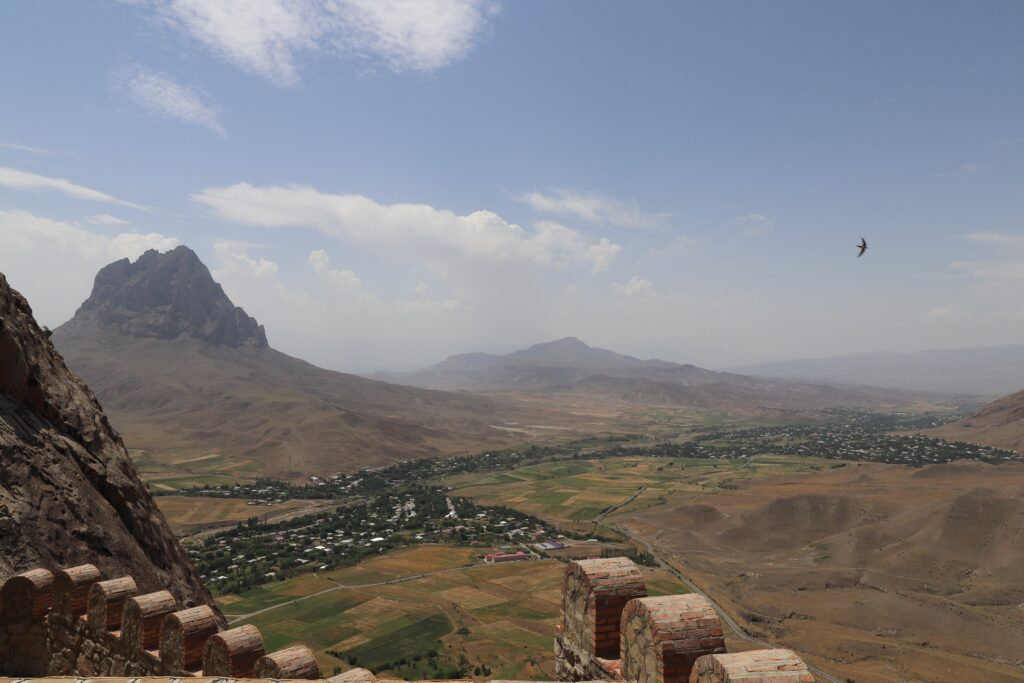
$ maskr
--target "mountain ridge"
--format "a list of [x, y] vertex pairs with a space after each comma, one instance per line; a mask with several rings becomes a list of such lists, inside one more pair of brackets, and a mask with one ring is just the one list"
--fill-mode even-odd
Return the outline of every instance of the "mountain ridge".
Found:
[[183, 246], [163, 254], [149, 250], [134, 263], [118, 260], [99, 271], [91, 294], [72, 319], [55, 329], [53, 339], [71, 366], [89, 382], [122, 429], [131, 447], [145, 450], [183, 448], [227, 453], [253, 463], [260, 472], [283, 477], [327, 473], [414, 457], [446, 455], [509, 442], [508, 435], [491, 426], [498, 411], [492, 400], [390, 384], [319, 368], [269, 347], [263, 326], [232, 303], [193, 251]]
[[934, 392], [974, 394], [993, 398], [1014, 392], [1024, 385], [1024, 344], [1006, 344], [997, 346], [932, 349], [909, 352], [882, 351], [823, 358], [794, 359], [734, 367], [731, 371], [763, 377], [864, 384], [882, 387]]
[[436, 365], [417, 371], [398, 373], [374, 373], [371, 377], [425, 388], [470, 391], [491, 395], [506, 392], [568, 392], [630, 402], [718, 408], [740, 405], [744, 407], [814, 407], [819, 404], [861, 406], [902, 400], [895, 392], [864, 386], [834, 387], [825, 384], [752, 377], [657, 359], [641, 359], [588, 345], [576, 337], [566, 337], [503, 355], [475, 353], [450, 356]]

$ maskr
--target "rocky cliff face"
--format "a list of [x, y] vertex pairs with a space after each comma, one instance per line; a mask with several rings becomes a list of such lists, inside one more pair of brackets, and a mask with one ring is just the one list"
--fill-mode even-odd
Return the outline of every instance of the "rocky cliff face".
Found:
[[151, 250], [146, 252], [133, 263], [126, 258], [107, 265], [96, 276], [92, 293], [76, 313], [66, 332], [73, 333], [76, 328], [97, 328], [135, 337], [171, 340], [185, 334], [194, 339], [223, 346], [264, 348], [268, 346], [264, 328], [231, 301], [195, 253], [184, 245], [164, 254]]
[[[71, 566], [89, 562], [98, 565], [106, 576], [134, 575], [144, 593], [168, 587], [185, 606], [213, 601], [138, 475], [118, 433], [112, 428], [93, 394], [66, 366], [34, 319], [27, 301], [0, 276], [0, 578], [33, 567]], [[168, 301], [167, 312], [182, 310]]]

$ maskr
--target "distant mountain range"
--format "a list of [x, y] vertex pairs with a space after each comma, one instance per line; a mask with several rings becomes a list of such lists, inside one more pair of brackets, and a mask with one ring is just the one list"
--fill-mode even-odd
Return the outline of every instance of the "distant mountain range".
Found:
[[1000, 346], [930, 350], [911, 352], [878, 352], [828, 358], [787, 360], [732, 368], [735, 372], [762, 377], [836, 383], [849, 383], [928, 392], [972, 394], [991, 397], [1004, 395], [1024, 388], [1024, 345], [1004, 345]]
[[[193, 251], [182, 246], [163, 254], [150, 250], [133, 263], [124, 258], [99, 271], [91, 294], [71, 320], [55, 330], [52, 341], [72, 369], [86, 380], [131, 448], [149, 452], [179, 452], [186, 463], [228, 456], [224, 468], [281, 477], [328, 473], [415, 457], [444, 455], [512, 445], [537, 424], [570, 435], [616, 428], [610, 418], [639, 406], [677, 406], [726, 411], [809, 409], [836, 406], [880, 408], [901, 407], [922, 397], [890, 390], [751, 377], [658, 360], [643, 360], [590, 346], [575, 338], [565, 338], [505, 355], [476, 353], [453, 356], [425, 371], [363, 377], [322, 369], [270, 348], [264, 327], [231, 301]], [[561, 400], [569, 394], [587, 406], [601, 402], [603, 419]]]
[[410, 458], [469, 451], [510, 442], [510, 434], [495, 427], [508, 411], [481, 397], [405, 387], [322, 369], [270, 348], [263, 327], [232, 303], [194, 252], [183, 246], [166, 253], [148, 251], [132, 264], [126, 258], [104, 267], [96, 277], [93, 291], [71, 320], [55, 330], [53, 340], [71, 368], [88, 382], [131, 447], [146, 450], [191, 449], [225, 453], [253, 461], [259, 471], [274, 475], [324, 473]]
[[395, 373], [374, 373], [373, 378], [426, 388], [494, 393], [512, 392], [569, 393], [648, 404], [666, 404], [720, 409], [791, 408], [816, 408], [830, 406], [870, 406], [895, 405], [909, 398], [906, 394], [861, 386], [831, 386], [826, 384], [758, 378], [734, 373], [718, 372], [690, 365], [658, 360], [643, 360], [590, 346], [575, 337], [568, 337], [504, 355], [473, 353], [452, 356], [433, 366], [419, 371]]

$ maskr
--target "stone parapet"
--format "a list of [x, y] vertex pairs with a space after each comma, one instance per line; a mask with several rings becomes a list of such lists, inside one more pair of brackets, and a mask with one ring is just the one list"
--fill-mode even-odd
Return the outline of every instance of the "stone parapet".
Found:
[[707, 599], [697, 594], [667, 596], [642, 598], [630, 601], [622, 615], [622, 637], [621, 641], [622, 675], [625, 680], [641, 683], [686, 683], [697, 659], [704, 655], [726, 653], [721, 621]]
[[729, 654], [719, 654], [703, 656], [697, 660], [690, 678], [690, 683], [807, 683], [815, 681], [805, 663], [792, 651], [785, 649], [771, 649]]
[[576, 682], [598, 680], [638, 683], [713, 683], [735, 681], [770, 683], [814, 681], [807, 668], [797, 655], [787, 650], [764, 650], [726, 655], [723, 627], [719, 616], [707, 598], [699, 594], [647, 597], [640, 569], [627, 558], [577, 560], [568, 564], [563, 577], [562, 622], [556, 629], [554, 645], [558, 680]]
[[[321, 677], [313, 653], [302, 644], [266, 654], [261, 631], [251, 624], [223, 631], [215, 611], [207, 605], [181, 610], [167, 590], [140, 595], [131, 576], [104, 580], [96, 566], [84, 565], [55, 571], [36, 569], [9, 578], [0, 588], [0, 676], [18, 676], [0, 683], [29, 678], [72, 676], [79, 682], [103, 679], [103, 683], [174, 683], [184, 678], [204, 683], [228, 679], [264, 681], [311, 680]], [[814, 679], [805, 663], [793, 651], [777, 649], [726, 654], [721, 621], [708, 599], [696, 594], [648, 597], [641, 570], [626, 557], [571, 561], [563, 574], [561, 622], [556, 629], [554, 648], [557, 680], [577, 683], [603, 681], [647, 683], [810, 683]], [[331, 683], [399, 683], [359, 668], [326, 679]]]
[[104, 580], [96, 566], [86, 565], [58, 570], [36, 569], [9, 578], [0, 589], [0, 675], [27, 677], [56, 676], [99, 677], [198, 677], [205, 668], [210, 676], [248, 678], [261, 661], [268, 678], [295, 679], [320, 678], [315, 661], [308, 649], [292, 647], [267, 656], [259, 629], [250, 625], [222, 632], [215, 612], [208, 605], [182, 610], [168, 590], [139, 595], [135, 580], [127, 576]]

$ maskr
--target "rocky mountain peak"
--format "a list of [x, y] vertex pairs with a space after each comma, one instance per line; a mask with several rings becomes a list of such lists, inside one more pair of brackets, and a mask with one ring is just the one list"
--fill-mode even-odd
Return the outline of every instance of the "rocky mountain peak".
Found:
[[185, 245], [167, 252], [147, 251], [134, 262], [124, 258], [106, 266], [97, 273], [91, 295], [81, 306], [64, 332], [83, 327], [94, 327], [136, 337], [171, 339], [184, 335], [209, 343], [224, 346], [265, 348], [267, 344], [264, 328], [241, 308], [234, 305], [195, 253]]

